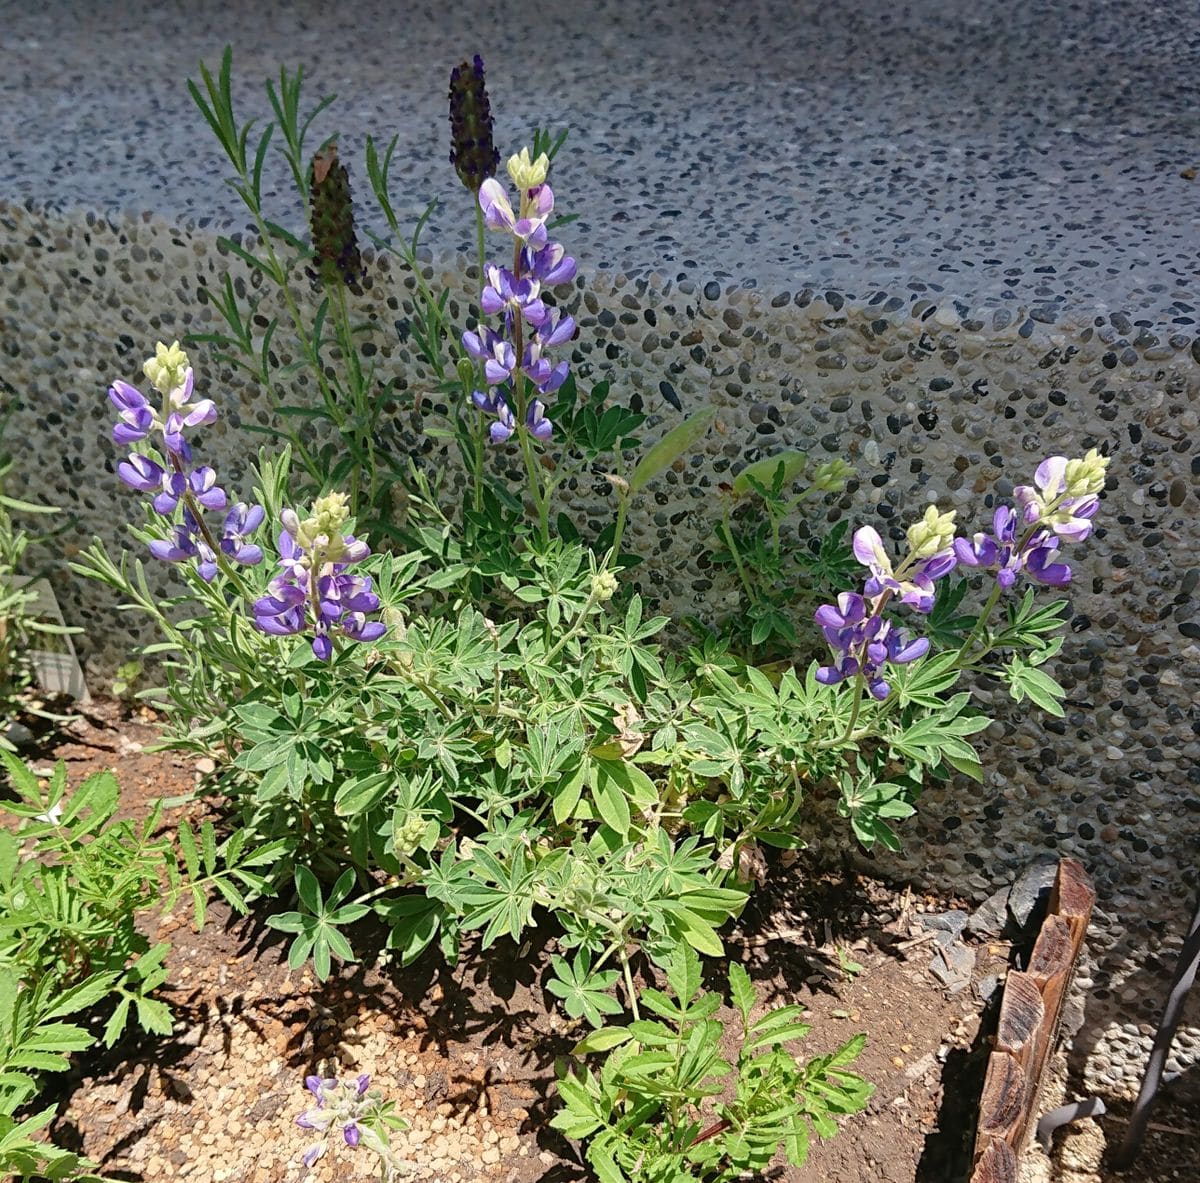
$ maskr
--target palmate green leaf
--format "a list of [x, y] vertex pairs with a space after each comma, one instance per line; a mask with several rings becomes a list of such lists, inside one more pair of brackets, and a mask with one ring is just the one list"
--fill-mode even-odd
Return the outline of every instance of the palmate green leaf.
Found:
[[555, 976], [546, 986], [548, 992], [563, 1000], [565, 1010], [571, 1018], [585, 1017], [594, 1027], [602, 1027], [602, 1015], [616, 1015], [622, 1012], [621, 1004], [608, 992], [619, 977], [619, 971], [609, 970], [596, 973], [590, 970], [591, 956], [586, 952], [580, 952], [569, 965], [561, 956], [555, 955], [550, 959]]
[[1056, 680], [1020, 657], [1013, 657], [1005, 670], [1011, 696], [1018, 703], [1027, 698], [1040, 708], [1057, 717], [1065, 717], [1065, 708], [1061, 705], [1066, 693]]

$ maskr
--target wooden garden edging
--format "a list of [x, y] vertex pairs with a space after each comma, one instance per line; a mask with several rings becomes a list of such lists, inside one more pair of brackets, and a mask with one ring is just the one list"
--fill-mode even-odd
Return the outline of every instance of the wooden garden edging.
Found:
[[1090, 877], [1077, 860], [1063, 857], [1059, 863], [1047, 913], [1025, 971], [1011, 971], [1007, 977], [994, 1046], [988, 1060], [975, 1143], [971, 1183], [1017, 1183], [1017, 1162], [1035, 1121], [1042, 1074], [1057, 1037], [1063, 1003], [1075, 972], [1096, 895]]

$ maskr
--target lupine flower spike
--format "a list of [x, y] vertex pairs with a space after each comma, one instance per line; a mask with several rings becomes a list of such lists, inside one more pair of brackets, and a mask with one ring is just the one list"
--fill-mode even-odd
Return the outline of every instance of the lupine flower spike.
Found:
[[364, 1074], [353, 1080], [341, 1080], [313, 1075], [306, 1077], [305, 1086], [315, 1096], [316, 1104], [296, 1117], [296, 1124], [304, 1129], [315, 1131], [325, 1136], [304, 1151], [301, 1158], [306, 1167], [311, 1167], [328, 1150], [328, 1133], [339, 1132], [346, 1147], [356, 1149], [361, 1145], [381, 1155], [386, 1162], [393, 1162], [393, 1156], [384, 1138], [377, 1132], [376, 1125], [403, 1127], [403, 1121], [391, 1113], [391, 1104], [383, 1102], [378, 1090], [369, 1091], [370, 1075]]
[[1022, 572], [1038, 582], [1057, 587], [1067, 586], [1072, 578], [1069, 565], [1056, 561], [1061, 543], [1085, 540], [1090, 535], [1109, 460], [1092, 448], [1082, 459], [1069, 460], [1061, 456], [1049, 457], [1036, 469], [1033, 486], [1018, 486], [1013, 490], [1017, 507], [1002, 505], [995, 510], [991, 536], [981, 533], [955, 540], [955, 551], [959, 562], [966, 566], [994, 570], [997, 582], [1004, 591], [1012, 587]]
[[314, 156], [311, 166], [311, 236], [318, 263], [314, 277], [327, 286], [343, 284], [354, 289], [364, 272], [357, 241], [348, 171], [338, 158], [336, 142], [332, 142]]
[[577, 328], [572, 317], [557, 312], [541, 298], [547, 289], [573, 281], [576, 271], [575, 260], [566, 255], [562, 245], [548, 239], [546, 224], [554, 208], [554, 194], [546, 182], [550, 161], [544, 153], [532, 160], [527, 148], [507, 161], [508, 172], [520, 195], [515, 209], [503, 184], [491, 176], [480, 184], [478, 198], [487, 228], [501, 231], [514, 238], [513, 268], [491, 265], [485, 269], [486, 284], [481, 294], [480, 307], [485, 316], [500, 317], [500, 332], [486, 326], [463, 333], [462, 344], [469, 355], [482, 363], [488, 391], [475, 390], [471, 400], [483, 412], [495, 418], [488, 431], [493, 443], [503, 442], [522, 429], [539, 442], [550, 439], [554, 425], [546, 416], [545, 398], [559, 389], [569, 376], [567, 361], [554, 362], [549, 352], [571, 340]]
[[479, 55], [475, 55], [473, 62], [464, 62], [452, 70], [450, 78], [449, 105], [451, 129], [451, 146], [450, 159], [463, 185], [474, 193], [478, 193], [483, 182], [495, 175], [500, 159], [499, 151], [494, 146], [493, 120], [484, 79], [484, 63]]
[[882, 616], [884, 606], [893, 598], [927, 614], [934, 606], [935, 582], [955, 568], [954, 512], [943, 513], [931, 505], [920, 520], [905, 531], [910, 551], [899, 567], [894, 567], [879, 535], [871, 526], [861, 527], [853, 537], [853, 554], [870, 572], [861, 594], [841, 593], [836, 604], [819, 607], [814, 617], [834, 652], [833, 663], [818, 668], [816, 679], [827, 686], [861, 675], [869, 695], [881, 701], [891, 691], [885, 676], [885, 665], [910, 663], [929, 651], [927, 638], [908, 640], [904, 632]]
[[178, 342], [157, 345], [155, 356], [145, 362], [142, 371], [163, 398], [157, 407], [136, 387], [119, 380], [109, 388], [109, 397], [119, 416], [111, 434], [114, 441], [124, 445], [153, 439], [161, 448], [157, 457], [135, 451], [117, 465], [117, 476], [130, 488], [153, 495], [151, 503], [156, 512], [171, 519], [182, 508], [181, 518], [173, 523], [168, 537], [150, 542], [151, 554], [162, 561], [176, 562], [198, 559], [197, 570], [206, 583], [216, 577], [221, 557], [233, 563], [252, 566], [262, 560], [262, 550], [248, 540], [264, 519], [263, 509], [240, 502], [228, 511], [221, 539], [217, 539], [206, 524], [203, 512], [227, 509], [227, 497], [211, 467], [191, 468], [192, 448], [185, 434], [189, 429], [214, 422], [218, 414], [214, 401], [207, 399], [193, 400], [195, 374]]
[[281, 516], [282, 530], [278, 538], [279, 572], [268, 584], [267, 594], [256, 600], [252, 608], [257, 627], [271, 635], [291, 635], [312, 630], [312, 650], [320, 660], [329, 660], [333, 652], [333, 630], [354, 641], [376, 641], [387, 630], [381, 622], [367, 620], [367, 615], [378, 610], [381, 602], [373, 590], [371, 577], [351, 574], [346, 568], [369, 557], [370, 551], [365, 541], [342, 532], [348, 515], [346, 495], [332, 493], [315, 501], [312, 516], [302, 522], [293, 510], [285, 510]]

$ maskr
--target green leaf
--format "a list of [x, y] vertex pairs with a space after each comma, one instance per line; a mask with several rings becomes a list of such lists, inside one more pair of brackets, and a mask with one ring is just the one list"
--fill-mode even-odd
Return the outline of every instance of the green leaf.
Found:
[[585, 767], [581, 764], [574, 772], [564, 777], [554, 791], [552, 798], [552, 809], [555, 822], [560, 825], [568, 821], [574, 812], [579, 802], [586, 777]]
[[294, 871], [294, 877], [296, 889], [301, 902], [308, 911], [315, 915], [319, 915], [323, 910], [320, 886], [316, 877], [308, 868], [298, 864]]
[[594, 761], [589, 768], [589, 778], [592, 783], [593, 799], [599, 814], [603, 821], [619, 834], [623, 836], [628, 833], [631, 823], [631, 816], [627, 799], [618, 780], [607, 766], [608, 762]]
[[692, 415], [667, 433], [664, 437], [644, 453], [635, 468], [630, 481], [630, 493], [637, 493], [651, 480], [664, 471], [705, 436], [716, 416], [716, 408], [708, 408]]
[[137, 997], [136, 1002], [136, 1009], [138, 1024], [143, 1030], [165, 1036], [171, 1035], [173, 1028], [173, 1021], [169, 1007], [164, 1003], [153, 998]]
[[802, 475], [807, 464], [807, 453], [802, 451], [786, 450], [753, 463], [744, 468], [733, 481], [733, 492], [740, 497], [752, 491], [754, 482], [771, 489], [782, 467], [782, 478], [781, 487], [786, 488]]
[[609, 1051], [627, 1042], [631, 1037], [631, 1032], [626, 1028], [601, 1028], [588, 1034], [573, 1047], [571, 1054], [578, 1056]]
[[748, 973], [741, 965], [731, 962], [729, 968], [729, 980], [732, 1001], [739, 1012], [744, 1025], [749, 1022], [749, 1016], [756, 1002], [756, 995]]
[[91, 1008], [109, 993], [120, 975], [116, 973], [106, 973], [91, 976], [82, 982], [60, 994], [55, 1002], [43, 1016], [44, 1020], [50, 1020]]
[[696, 953], [686, 946], [678, 945], [673, 951], [666, 975], [668, 983], [681, 1007], [686, 1008], [699, 991], [701, 982], [701, 965]]
[[131, 1000], [128, 995], [120, 999], [113, 1013], [106, 1024], [103, 1035], [103, 1042], [106, 1047], [112, 1047], [124, 1029], [126, 1024]]

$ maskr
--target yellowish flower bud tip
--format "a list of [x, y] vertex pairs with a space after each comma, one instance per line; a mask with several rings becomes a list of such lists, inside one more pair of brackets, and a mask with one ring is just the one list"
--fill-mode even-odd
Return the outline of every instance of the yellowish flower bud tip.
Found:
[[936, 505], [931, 504], [926, 510], [921, 520], [907, 528], [906, 535], [912, 555], [917, 558], [927, 558], [947, 549], [952, 543], [955, 532], [954, 522], [956, 511], [940, 512]]
[[546, 182], [550, 164], [549, 157], [543, 152], [535, 160], [531, 160], [529, 150], [526, 146], [519, 154], [515, 154], [508, 159], [506, 167], [515, 186], [522, 191], [532, 189]]
[[1109, 464], [1109, 458], [1100, 454], [1097, 449], [1093, 448], [1082, 458], [1068, 461], [1064, 473], [1064, 478], [1067, 494], [1072, 497], [1078, 497], [1098, 494], [1104, 487], [1106, 470]]
[[313, 504], [311, 517], [298, 524], [295, 530], [289, 530], [303, 548], [312, 552], [321, 551], [322, 561], [338, 561], [346, 551], [343, 536], [343, 527], [349, 516], [348, 496], [336, 491], [316, 499]]
[[844, 488], [848, 479], [855, 474], [855, 469], [842, 459], [834, 459], [819, 465], [813, 474], [812, 486], [819, 491], [827, 492], [840, 491]]
[[146, 360], [143, 366], [143, 372], [156, 390], [163, 394], [169, 394], [182, 385], [189, 365], [188, 358], [176, 339], [169, 347], [161, 342], [157, 342], [155, 356]]
[[593, 576], [592, 585], [592, 594], [598, 602], [606, 602], [612, 599], [617, 589], [618, 585], [616, 578], [611, 572], [604, 570]]

